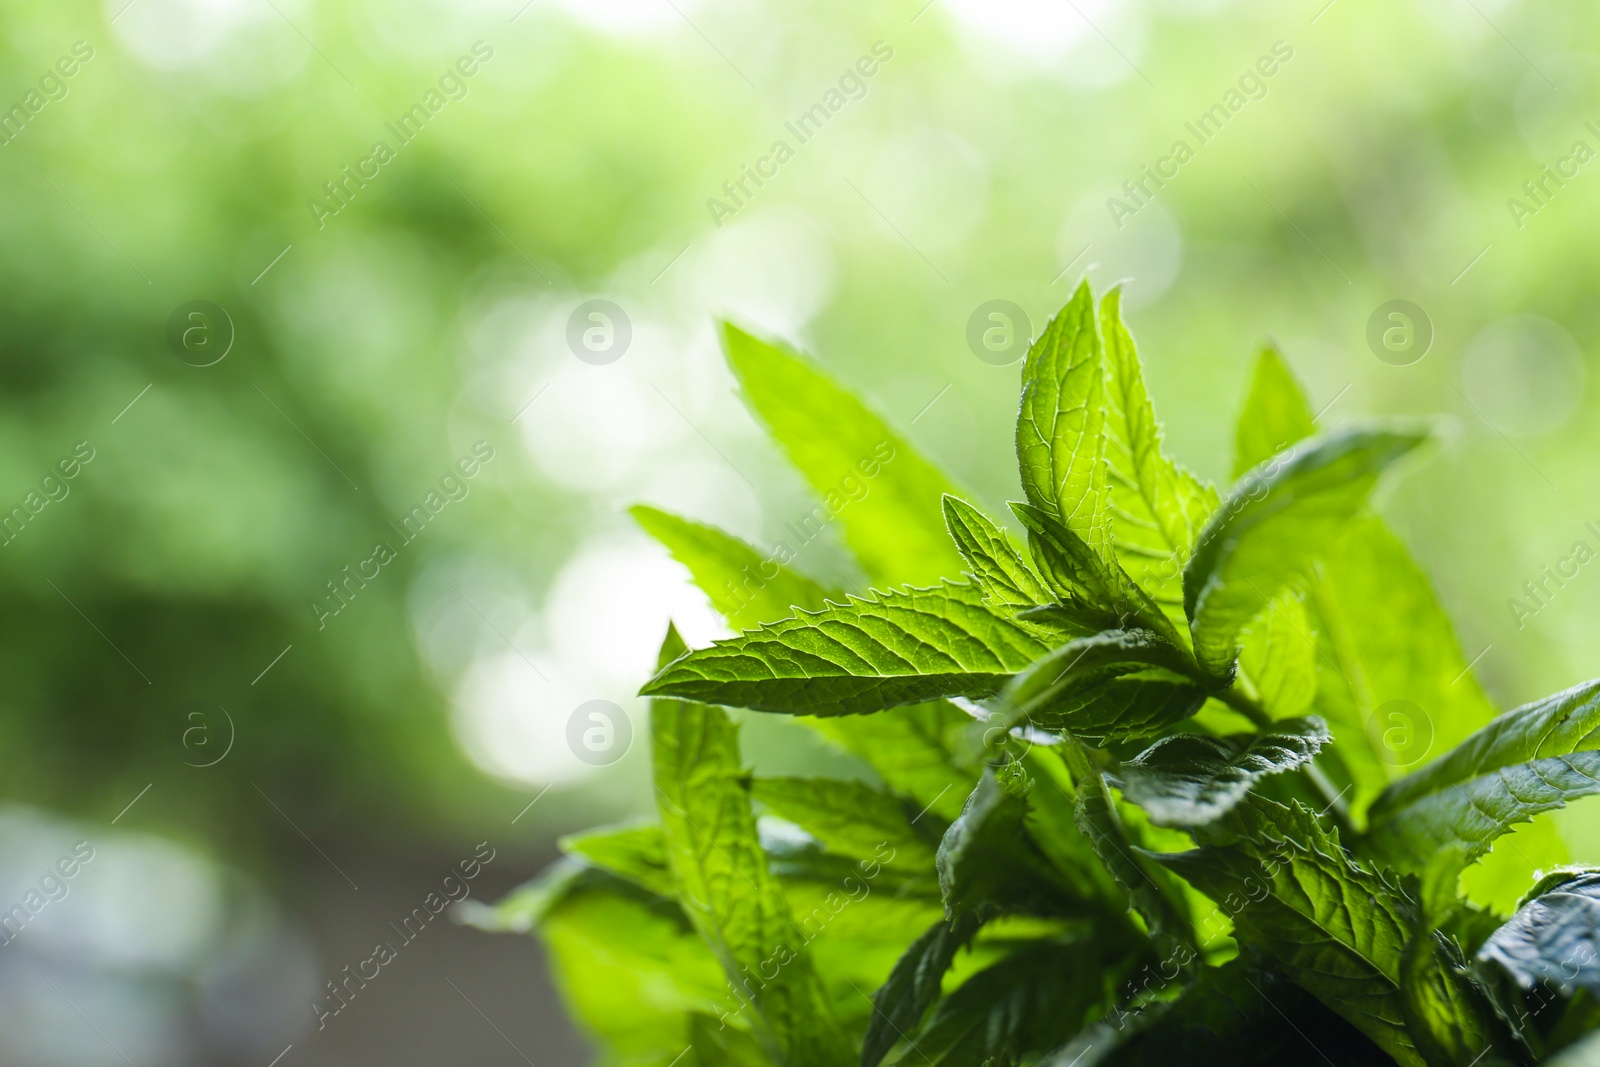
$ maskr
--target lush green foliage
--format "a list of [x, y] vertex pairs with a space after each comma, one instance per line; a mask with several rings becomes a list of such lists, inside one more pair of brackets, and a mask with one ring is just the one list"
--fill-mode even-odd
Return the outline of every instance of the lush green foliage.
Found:
[[[1444, 1065], [1584, 1062], [1600, 989], [1600, 872], [1567, 869], [1539, 880], [1515, 916], [1496, 915], [1462, 896], [1461, 875], [1517, 824], [1600, 788], [1600, 682], [1494, 717], [1467, 672], [1427, 582], [1369, 506], [1379, 479], [1428, 435], [1387, 425], [1320, 433], [1278, 353], [1262, 350], [1238, 431], [1237, 484], [1220, 495], [1167, 456], [1115, 290], [1096, 303], [1086, 283], [1036, 340], [1024, 365], [1017, 440], [1028, 551], [867, 409], [797, 356], [728, 327], [727, 352], [753, 406], [819, 491], [882, 452], [869, 499], [836, 515], [871, 579], [920, 583], [837, 600], [781, 564], [744, 597], [728, 598], [728, 580], [762, 555], [726, 533], [647, 509], [638, 513], [743, 633], [694, 651], [669, 634], [648, 693], [659, 823], [592, 832], [566, 842], [567, 860], [478, 920], [489, 927], [540, 930], [552, 948], [569, 1002], [617, 1064], [940, 1065], [1216, 1062]], [[751, 777], [740, 760], [737, 725], [724, 706], [795, 715], [867, 765], [863, 780]], [[1370, 722], [1381, 704], [1411, 699], [1453, 749], [1408, 775]]]

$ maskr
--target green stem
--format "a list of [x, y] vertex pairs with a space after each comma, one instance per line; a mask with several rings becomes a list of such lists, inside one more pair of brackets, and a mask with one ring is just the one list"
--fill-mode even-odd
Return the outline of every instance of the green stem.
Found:
[[1217, 699], [1250, 720], [1258, 729], [1267, 730], [1273, 726], [1274, 720], [1261, 704], [1233, 686], [1224, 691], [1214, 694]]

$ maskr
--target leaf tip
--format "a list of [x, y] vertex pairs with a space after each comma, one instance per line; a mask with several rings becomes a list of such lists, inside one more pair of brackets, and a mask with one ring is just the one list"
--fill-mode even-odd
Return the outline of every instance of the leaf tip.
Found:
[[669, 620], [666, 633], [658, 656], [657, 673], [641, 691], [641, 695], [645, 694], [649, 686], [656, 685], [665, 673], [664, 668], [689, 652], [688, 647], [674, 623]]

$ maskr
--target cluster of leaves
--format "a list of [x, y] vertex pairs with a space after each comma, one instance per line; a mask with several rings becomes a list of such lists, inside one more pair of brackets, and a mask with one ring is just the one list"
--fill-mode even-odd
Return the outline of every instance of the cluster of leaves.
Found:
[[[1600, 681], [1494, 717], [1426, 580], [1368, 503], [1383, 471], [1427, 439], [1418, 430], [1377, 424], [1321, 433], [1280, 355], [1262, 350], [1239, 424], [1234, 485], [1224, 496], [1167, 456], [1115, 289], [1098, 302], [1085, 283], [1028, 351], [1015, 436], [1025, 501], [1013, 504], [1028, 551], [862, 404], [797, 355], [726, 326], [724, 345], [749, 403], [812, 486], [825, 493], [869, 456], [893, 456], [836, 519], [876, 592], [843, 597], [720, 530], [647, 508], [637, 511], [742, 634], [692, 652], [671, 632], [649, 684], [657, 821], [571, 836], [556, 867], [475, 920], [491, 929], [538, 929], [553, 952], [566, 997], [615, 1064], [811, 1067], [1146, 1064], [1188, 1062], [1455, 1065], [1599, 1062], [1600, 873], [1567, 868], [1541, 878], [1509, 919], [1463, 897], [1460, 876], [1516, 824], [1600, 789]], [[796, 716], [871, 770], [863, 779], [752, 777], [741, 762], [737, 726], [724, 706]], [[1440, 757], [1406, 775], [1369, 721], [1387, 700], [1427, 709]]]

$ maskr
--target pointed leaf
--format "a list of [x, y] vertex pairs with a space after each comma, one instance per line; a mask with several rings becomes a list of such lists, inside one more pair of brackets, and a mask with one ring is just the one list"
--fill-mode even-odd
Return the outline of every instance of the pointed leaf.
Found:
[[[831, 852], [856, 859], [871, 858], [905, 867], [931, 869], [936, 847], [923, 838], [910, 821], [918, 812], [908, 812], [903, 800], [859, 782], [825, 778], [771, 777], [753, 779], [751, 794], [775, 815], [798, 825]], [[886, 849], [890, 858], [883, 858]]]
[[1157, 825], [1172, 827], [1201, 827], [1213, 822], [1232, 809], [1262, 777], [1290, 771], [1310, 761], [1329, 738], [1325, 723], [1317, 717], [1279, 721], [1268, 734], [1221, 737], [1197, 734], [1179, 734], [1163, 739], [1120, 768], [1123, 797], [1143, 808]]
[[912, 1047], [897, 1062], [897, 1067], [983, 1067], [998, 1063], [1014, 1063], [1023, 1058], [1042, 1053], [1078, 1031], [1106, 1006], [1127, 967], [1125, 960], [1108, 958], [1091, 943], [1059, 944], [1047, 941], [1034, 943], [973, 976], [940, 1003], [926, 1025], [909, 1043]]
[[951, 824], [939, 846], [936, 864], [946, 914], [952, 918], [973, 911], [984, 919], [1011, 910], [1043, 915], [1081, 914], [1084, 909], [1068, 881], [1061, 876], [1026, 832], [1027, 801], [1001, 788], [993, 772], [986, 770], [968, 799], [960, 816]]
[[1225, 1063], [1233, 1067], [1282, 1067], [1286, 1064], [1330, 1063], [1345, 1067], [1384, 1063], [1386, 1058], [1365, 1037], [1307, 993], [1252, 957], [1237, 957], [1218, 968], [1206, 968], [1171, 1001], [1157, 1000], [1114, 1014], [1086, 1030], [1042, 1062], [1041, 1067], [1165, 1067], [1193, 1063]]
[[1285, 808], [1256, 796], [1229, 817], [1243, 831], [1236, 841], [1158, 858], [1212, 898], [1233, 908], [1237, 937], [1271, 957], [1282, 971], [1368, 1035], [1404, 1067], [1425, 1067], [1407, 1030], [1400, 997], [1402, 955], [1416, 911], [1399, 887], [1380, 872], [1357, 864], [1311, 811], [1298, 807]]
[[1012, 545], [1006, 532], [971, 505], [957, 497], [944, 497], [944, 512], [947, 527], [967, 565], [967, 570], [984, 590], [986, 602], [1000, 608], [1028, 608], [1047, 603], [1052, 599], [1043, 583]]
[[1163, 960], [1193, 960], [1196, 956], [1193, 924], [1178, 886], [1171, 881], [1171, 876], [1153, 865], [1130, 838], [1127, 828], [1118, 813], [1102, 773], [1094, 768], [1078, 776], [1077, 824], [1092, 844], [1101, 861], [1144, 920]]
[[944, 976], [959, 951], [969, 943], [981, 924], [974, 912], [964, 912], [952, 920], [940, 919], [916, 940], [896, 963], [888, 979], [873, 995], [874, 1010], [863, 1042], [860, 1067], [875, 1067], [903, 1036], [916, 1030], [927, 1010], [939, 997]]
[[1401, 974], [1402, 1005], [1412, 1039], [1429, 1063], [1471, 1063], [1498, 1043], [1511, 1052], [1515, 1044], [1508, 1031], [1494, 1025], [1494, 1011], [1482, 993], [1466, 977], [1466, 965], [1458, 946], [1447, 937], [1424, 924], [1417, 929], [1405, 950]]
[[787, 567], [743, 541], [711, 525], [686, 519], [646, 505], [636, 505], [629, 511], [642, 528], [670, 551], [675, 559], [689, 570], [696, 585], [707, 594], [714, 608], [737, 630], [793, 616], [795, 608], [819, 610], [825, 602], [825, 591], [815, 581]]
[[1334, 716], [1342, 712], [1350, 721], [1353, 742], [1365, 726], [1379, 746], [1388, 721], [1377, 712], [1396, 701], [1406, 701], [1411, 715], [1422, 713], [1399, 750], [1378, 747], [1380, 767], [1395, 778], [1431, 755], [1446, 752], [1495, 716], [1496, 710], [1477, 680], [1429, 579], [1404, 546], [1376, 515], [1357, 516], [1345, 538], [1326, 555], [1311, 603], [1315, 628], [1328, 633], [1328, 658], [1319, 656], [1318, 710], [1329, 716], [1337, 739], [1341, 736]]
[[[666, 850], [679, 901], [694, 927], [733, 983], [781, 958], [786, 961], [773, 978], [751, 993], [758, 1037], [775, 1060], [784, 1067], [841, 1066], [853, 1059], [847, 1040], [834, 1019], [803, 942], [797, 935], [784, 896], [768, 867], [758, 834], [739, 754], [737, 728], [720, 708], [673, 700], [655, 700], [650, 709], [654, 778]], [[682, 647], [677, 635], [670, 632], [663, 658]]]
[[1029, 503], [1057, 517], [1103, 558], [1110, 558], [1104, 434], [1104, 349], [1098, 332], [1092, 292], [1084, 279], [1066, 306], [1054, 317], [1028, 351], [1022, 370], [1022, 391], [1015, 437], [1022, 482]]
[[[564, 1006], [583, 1031], [616, 1062], [667, 1063], [689, 1043], [683, 1022], [689, 1013], [726, 1013], [737, 1009], [721, 967], [695, 933], [676, 904], [640, 890], [606, 872], [568, 859], [560, 863], [579, 875], [558, 898], [546, 894], [536, 926], [554, 965]], [[531, 901], [526, 886], [492, 908], [473, 909], [471, 923], [491, 929], [526, 929], [527, 914], [515, 914]], [[495, 918], [509, 920], [502, 926], [491, 925]]]
[[600, 871], [573, 857], [563, 856], [540, 872], [536, 877], [514, 889], [499, 901], [491, 905], [476, 900], [465, 900], [459, 905], [460, 922], [490, 932], [508, 932], [525, 933], [540, 927], [547, 916], [567, 897], [606, 880], [617, 880], [610, 872]]
[[1204, 532], [1198, 548], [1184, 571], [1185, 603], [1198, 662], [1220, 678], [1236, 658], [1238, 633], [1289, 582], [1305, 573], [1344, 532], [1349, 521], [1363, 508], [1383, 469], [1427, 439], [1425, 434], [1358, 429], [1317, 437], [1253, 470], [1233, 489]]
[[1097, 609], [1086, 610], [1080, 605], [1065, 604], [1058, 602], [1026, 609], [1016, 612], [1017, 620], [1046, 632], [1052, 645], [1058, 640], [1089, 636], [1108, 628], [1114, 628], [1121, 621], [1110, 613]]
[[1175, 646], [1185, 643], [1179, 632], [1159, 607], [1114, 560], [1108, 562], [1080, 537], [1049, 514], [1028, 504], [1012, 503], [1012, 509], [1028, 528], [1030, 549], [1048, 586], [1054, 590], [1061, 604], [1086, 622], [1094, 621], [1100, 630], [1136, 624], [1160, 634]]
[[1120, 901], [1121, 890], [1100, 861], [1093, 842], [1080, 825], [1078, 792], [1061, 751], [1065, 746], [1034, 745], [1004, 769], [1026, 779], [1024, 786], [1027, 806], [1024, 828], [1060, 874], [1071, 883], [1076, 894], [1086, 900]]
[[646, 695], [676, 696], [768, 711], [807, 715], [859, 714], [948, 696], [985, 697], [996, 693], [1012, 675], [1045, 651], [1045, 646], [1028, 631], [986, 609], [976, 585], [947, 583], [935, 588], [876, 593], [760, 628], [687, 655], [668, 665], [641, 690]]
[[922, 817], [945, 826], [957, 817], [976, 780], [977, 771], [962, 766], [957, 754], [962, 736], [972, 723], [971, 717], [943, 700], [896, 708], [887, 714], [826, 718], [808, 717], [801, 720], [831, 743], [860, 758], [872, 768], [889, 788], [916, 800], [926, 814]]
[[746, 404], [764, 425], [824, 504], [812, 512], [819, 524], [831, 519], [839, 521], [845, 541], [874, 585], [927, 584], [960, 573], [961, 561], [944, 530], [940, 512], [941, 497], [957, 490], [948, 477], [849, 391], [838, 385], [813, 363], [784, 346], [763, 341], [726, 322], [720, 331], [728, 363], [739, 381]]
[[1600, 680], [1595, 680], [1502, 714], [1442, 758], [1394, 783], [1372, 804], [1368, 844], [1400, 871], [1418, 870], [1429, 857], [1446, 848], [1459, 848], [1464, 864], [1484, 855], [1498, 836], [1537, 814], [1558, 808], [1579, 797], [1600, 793]]
[[1286, 718], [1299, 715], [1311, 705], [1317, 690], [1317, 655], [1316, 640], [1302, 593], [1291, 586], [1281, 590], [1270, 601], [1267, 608], [1241, 631], [1239, 660], [1241, 669], [1256, 691], [1259, 701], [1272, 718]]
[[1117, 286], [1103, 296], [1100, 313], [1107, 365], [1106, 457], [1114, 541], [1121, 564], [1173, 620], [1182, 621], [1181, 567], [1190, 555], [1203, 527], [1219, 503], [1216, 491], [1187, 472], [1163, 451], [1161, 433], [1145, 384], [1134, 341], [1122, 319], [1120, 305], [1121, 288]]
[[1258, 352], [1248, 393], [1236, 427], [1234, 463], [1232, 477], [1236, 480], [1253, 468], [1315, 433], [1314, 417], [1303, 393], [1276, 344], [1269, 341]]
[[891, 863], [897, 858], [890, 845], [882, 844], [862, 859], [851, 858], [828, 850], [808, 836], [796, 834], [793, 829], [766, 821], [759, 826], [770, 869], [783, 883], [793, 909], [798, 913], [801, 907], [794, 900], [803, 887], [824, 894], [856, 886], [867, 872], [871, 872], [869, 891], [882, 890], [904, 899], [916, 898], [918, 906], [937, 911], [938, 888], [931, 862], [920, 869]]
[[664, 898], [673, 899], [676, 890], [668, 863], [665, 841], [661, 826], [651, 823], [598, 829], [559, 838], [558, 844], [562, 849]]
[[[1240, 665], [1270, 715], [1279, 718], [1300, 715], [1314, 700], [1317, 682], [1316, 639], [1303, 599], [1296, 590], [1288, 587], [1273, 597], [1269, 608], [1240, 634]], [[1248, 395], [1237, 423], [1233, 477], [1235, 481], [1254, 467], [1315, 433], [1314, 418], [1305, 398], [1276, 345], [1269, 341], [1259, 350]]]
[[1204, 702], [1207, 693], [1187, 675], [1195, 669], [1187, 654], [1149, 630], [1111, 630], [1071, 641], [1039, 658], [1015, 676], [1000, 694], [1007, 728], [1026, 722], [1043, 729], [1064, 730], [1093, 743], [1150, 736], [1193, 714]]
[[1487, 940], [1478, 953], [1478, 960], [1498, 963], [1525, 989], [1539, 982], [1547, 982], [1569, 995], [1581, 989], [1600, 996], [1600, 870], [1566, 870], [1547, 880], [1517, 912]]
[[[1329, 721], [1336, 752], [1355, 777], [1351, 806], [1359, 811], [1388, 782], [1433, 753], [1446, 751], [1497, 714], [1475, 677], [1427, 576], [1381, 519], [1369, 512], [1355, 516], [1342, 540], [1330, 547], [1319, 564], [1320, 577], [1310, 582], [1306, 607], [1318, 648], [1316, 710]], [[1314, 432], [1309, 404], [1280, 355], [1272, 350], [1262, 352], [1249, 401], [1241, 418], [1240, 473]], [[1272, 426], [1255, 447], [1244, 445], [1246, 421]], [[1403, 709], [1401, 718], [1422, 716], [1421, 721], [1393, 723], [1385, 708]], [[1386, 736], [1405, 742], [1399, 751], [1388, 746]]]

